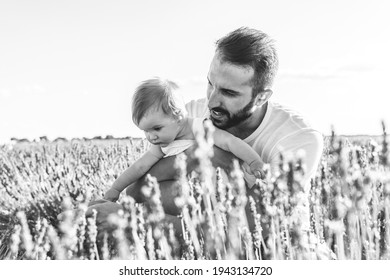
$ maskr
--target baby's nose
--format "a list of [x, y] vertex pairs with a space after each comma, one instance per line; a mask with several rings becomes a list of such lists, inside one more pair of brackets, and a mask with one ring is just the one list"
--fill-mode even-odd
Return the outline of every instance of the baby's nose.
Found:
[[153, 134], [150, 133], [148, 136], [150, 140], [156, 140], [157, 139], [157, 135]]

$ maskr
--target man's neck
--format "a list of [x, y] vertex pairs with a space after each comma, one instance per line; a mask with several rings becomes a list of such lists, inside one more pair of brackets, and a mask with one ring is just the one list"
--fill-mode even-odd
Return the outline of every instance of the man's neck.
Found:
[[255, 110], [251, 117], [239, 124], [226, 130], [227, 131], [237, 137], [241, 139], [244, 139], [251, 135], [260, 125], [262, 122], [265, 116], [268, 106], [268, 102], [265, 103], [265, 104]]

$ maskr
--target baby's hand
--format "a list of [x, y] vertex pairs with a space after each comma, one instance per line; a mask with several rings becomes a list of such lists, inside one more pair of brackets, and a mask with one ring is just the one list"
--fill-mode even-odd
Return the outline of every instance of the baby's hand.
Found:
[[119, 191], [113, 188], [109, 189], [106, 193], [105, 192], [104, 199], [114, 202], [115, 202], [119, 199], [120, 193]]
[[249, 165], [251, 171], [254, 176], [258, 179], [262, 179], [264, 178], [264, 174], [263, 169], [264, 164], [263, 162], [259, 160], [254, 160], [256, 161], [252, 161]]

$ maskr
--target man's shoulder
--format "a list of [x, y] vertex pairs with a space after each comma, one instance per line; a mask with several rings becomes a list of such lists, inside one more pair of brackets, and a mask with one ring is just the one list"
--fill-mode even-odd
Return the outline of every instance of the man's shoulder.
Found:
[[266, 129], [271, 135], [270, 136], [275, 147], [277, 146], [289, 150], [294, 150], [300, 147], [310, 147], [310, 151], [322, 150], [323, 144], [323, 135], [304, 115], [293, 109], [287, 106], [282, 105], [278, 103], [270, 103], [270, 110], [271, 110]]
[[207, 99], [205, 98], [201, 98], [203, 99], [192, 100], [185, 105], [189, 117], [196, 118], [201, 118], [206, 116], [207, 110]]
[[293, 109], [275, 102], [269, 102], [267, 106], [267, 111], [263, 121], [258, 128], [246, 141], [251, 144], [256, 143], [268, 151], [274, 150], [278, 146], [290, 146], [288, 147], [299, 145], [299, 143], [317, 143], [321, 146], [322, 133], [311, 124], [304, 115]]
[[304, 129], [306, 128], [315, 129], [312, 124], [308, 119], [306, 116], [294, 109], [288, 106], [284, 105], [274, 102], [270, 102], [271, 112], [272, 116], [271, 117], [271, 121], [275, 118], [289, 126], [289, 128], [294, 129]]
[[319, 130], [308, 120], [308, 118], [299, 112], [287, 106], [279, 104], [280, 103], [270, 102], [268, 106], [269, 114], [267, 114], [266, 122], [264, 125], [264, 129], [266, 129], [273, 134], [278, 134], [278, 139], [284, 138], [284, 136], [291, 136], [299, 134], [321, 134]]

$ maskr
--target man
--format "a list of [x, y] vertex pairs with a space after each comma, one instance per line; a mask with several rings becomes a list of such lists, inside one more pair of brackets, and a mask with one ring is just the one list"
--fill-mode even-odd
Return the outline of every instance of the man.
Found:
[[[191, 102], [186, 106], [190, 117], [208, 117], [214, 125], [229, 132], [249, 144], [260, 156], [264, 162], [270, 164], [271, 170], [278, 165], [281, 152], [285, 156], [294, 156], [299, 152], [306, 166], [306, 172], [302, 182], [308, 198], [310, 186], [310, 179], [314, 174], [320, 159], [323, 147], [323, 139], [321, 133], [312, 128], [298, 113], [274, 103], [269, 100], [273, 93], [272, 85], [278, 66], [278, 59], [272, 40], [264, 33], [258, 30], [247, 28], [239, 28], [217, 41], [215, 54], [211, 63], [207, 77], [208, 83], [207, 98]], [[179, 214], [174, 202], [175, 170], [171, 167], [174, 166], [175, 156], [162, 159], [150, 169], [149, 173], [157, 179], [160, 186], [162, 203], [169, 218]], [[230, 153], [214, 148], [213, 165], [229, 170], [233, 157]], [[141, 201], [140, 188], [143, 184], [143, 179], [126, 189], [127, 194], [133, 196], [137, 201]], [[308, 229], [309, 225], [309, 211], [307, 202], [306, 209], [302, 213], [303, 226]], [[254, 191], [253, 182], [246, 172], [245, 177], [247, 184], [247, 194], [252, 195]], [[192, 169], [192, 162], [188, 163], [188, 170]], [[187, 150], [186, 154], [191, 156], [192, 150]]]
[[[320, 159], [323, 147], [323, 138], [320, 132], [310, 127], [304, 118], [295, 112], [269, 100], [272, 95], [272, 85], [278, 66], [278, 59], [272, 40], [264, 33], [258, 30], [247, 28], [239, 28], [217, 41], [215, 54], [211, 63], [207, 77], [208, 83], [207, 98], [191, 102], [186, 106], [190, 117], [208, 117], [214, 125], [229, 132], [249, 144], [260, 156], [264, 162], [270, 164], [272, 170], [278, 166], [281, 152], [285, 156], [296, 156], [298, 151], [306, 166], [306, 172], [302, 182], [308, 197], [310, 186], [310, 180], [315, 173]], [[169, 157], [160, 161], [150, 170], [150, 174], [158, 179], [162, 195], [162, 199], [165, 210], [168, 214], [178, 214], [173, 199], [172, 189], [174, 178], [174, 170], [166, 167], [172, 167], [176, 157]], [[214, 152], [213, 164], [228, 169], [232, 159], [231, 155], [215, 147]], [[139, 199], [140, 185], [129, 187], [127, 193]], [[252, 187], [254, 183], [249, 174], [245, 173], [249, 196], [253, 191]], [[306, 229], [309, 225], [309, 211], [307, 202], [306, 209], [302, 214]], [[192, 151], [187, 151], [188, 155]]]

